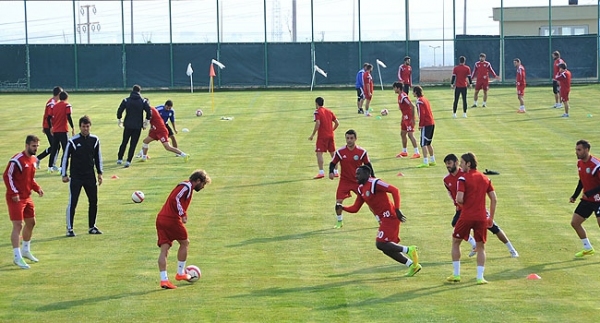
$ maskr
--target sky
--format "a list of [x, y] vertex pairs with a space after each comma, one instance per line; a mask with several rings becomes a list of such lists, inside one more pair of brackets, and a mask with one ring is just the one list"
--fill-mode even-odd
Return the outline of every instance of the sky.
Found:
[[[292, 42], [292, 0], [171, 0], [122, 0], [72, 1], [46, 1], [0, 0], [0, 44], [30, 44], [59, 44], [88, 43], [97, 44], [146, 43], [173, 43], [222, 42], [264, 42], [265, 38], [270, 42]], [[452, 64], [452, 33], [463, 34], [464, 6], [467, 1], [466, 33], [478, 35], [499, 35], [499, 24], [492, 19], [492, 8], [500, 7], [502, 2], [505, 7], [567, 5], [567, 0], [409, 0], [408, 17], [409, 33], [406, 32], [406, 11], [405, 2], [401, 0], [361, 0], [359, 9], [359, 0], [312, 0], [296, 0], [297, 42], [322, 41], [359, 41], [396, 40], [421, 40], [421, 66]], [[579, 0], [579, 4], [597, 4], [597, 0]], [[170, 33], [169, 8], [172, 16]], [[456, 3], [455, 17], [452, 3]], [[311, 5], [314, 13], [311, 20]]]

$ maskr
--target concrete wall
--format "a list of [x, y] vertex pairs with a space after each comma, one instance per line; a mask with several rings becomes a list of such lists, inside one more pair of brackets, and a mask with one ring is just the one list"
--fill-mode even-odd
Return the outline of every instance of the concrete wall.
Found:
[[[504, 36], [539, 36], [539, 29], [543, 26], [549, 26], [548, 20], [550, 12], [548, 7], [505, 7], [503, 11], [504, 31]], [[572, 5], [570, 6], [560, 6], [552, 7], [552, 26], [587, 26], [589, 34], [598, 34], [598, 5]], [[493, 8], [493, 19], [500, 22], [501, 16], [501, 12], [500, 8]]]

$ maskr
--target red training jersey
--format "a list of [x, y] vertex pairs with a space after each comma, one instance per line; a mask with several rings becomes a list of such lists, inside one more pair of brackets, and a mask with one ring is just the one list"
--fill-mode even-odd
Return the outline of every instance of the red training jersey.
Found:
[[[397, 218], [395, 211], [395, 209], [400, 209], [400, 196], [398, 188], [379, 179], [371, 177], [365, 184], [358, 185], [358, 192], [359, 192], [353, 205], [348, 207], [344, 207], [344, 210], [350, 213], [357, 213], [365, 202], [374, 214], [378, 221], [385, 221], [385, 219], [390, 217]], [[391, 202], [387, 193], [391, 193], [393, 198], [393, 202]]]
[[35, 180], [35, 163], [38, 159], [34, 156], [27, 156], [24, 151], [13, 156], [10, 160], [3, 174], [4, 183], [7, 189], [6, 196], [11, 197], [18, 195], [20, 199], [25, 199], [30, 197], [32, 190], [36, 192], [40, 192], [40, 187]]
[[183, 181], [176, 186], [172, 191], [159, 212], [156, 218], [164, 218], [177, 219], [181, 222], [181, 217], [187, 216], [187, 210], [192, 198], [193, 189], [190, 181]]
[[463, 88], [468, 86], [468, 78], [471, 74], [471, 70], [469, 66], [462, 64], [463, 65], [458, 65], [453, 68], [453, 75], [455, 78], [455, 86], [458, 88]]
[[55, 104], [51, 111], [52, 121], [52, 131], [56, 133], [63, 132], [68, 132], [69, 130], [68, 120], [67, 116], [72, 113], [72, 107], [68, 102], [64, 101], [60, 101]]
[[419, 127], [421, 127], [430, 126], [435, 124], [433, 114], [431, 110], [430, 104], [428, 100], [423, 96], [419, 98], [417, 98], [416, 105], [419, 116]]
[[522, 64], [517, 67], [516, 78], [516, 83], [517, 87], [519, 87], [524, 88], [526, 85], [526, 72], [524, 67]]
[[[578, 160], [577, 165], [578, 169], [579, 177], [583, 186], [583, 192], [588, 191], [600, 186], [600, 160], [595, 157], [590, 155], [589, 161], [585, 162], [582, 160]], [[600, 193], [591, 197], [587, 197], [583, 194], [581, 199], [592, 202], [600, 202]]]
[[412, 67], [409, 65], [403, 64], [399, 66], [398, 75], [398, 80], [404, 84], [407, 85], [411, 86], [412, 84]]
[[571, 77], [572, 79], [571, 72], [568, 70], [564, 70], [563, 72], [560, 72], [555, 76], [556, 82], [557, 80], [559, 84], [561, 93], [563, 91], [569, 92], [571, 87]]
[[456, 201], [457, 192], [458, 186], [458, 180], [463, 173], [462, 169], [458, 168], [458, 170], [456, 174], [454, 174], [450, 173], [443, 178], [444, 185], [446, 188], [450, 197], [453, 202], [455, 206], [457, 211], [462, 209], [461, 205], [459, 205]]
[[353, 183], [357, 183], [356, 178], [356, 169], [362, 165], [370, 163], [370, 159], [366, 150], [359, 146], [355, 145], [354, 149], [350, 149], [346, 146], [342, 147], [335, 151], [334, 155], [331, 161], [331, 163], [337, 164], [339, 161], [341, 168], [340, 180], [349, 181]]
[[472, 78], [476, 78], [478, 83], [479, 82], [485, 82], [489, 81], [489, 74], [491, 74], [494, 78], [498, 76], [497, 75], [488, 61], [479, 61], [475, 63], [473, 71], [471, 75]]
[[398, 96], [398, 102], [399, 108], [402, 113], [402, 119], [405, 120], [414, 120], [414, 116], [413, 109], [411, 105], [411, 102], [407, 94], [403, 92], [401, 92]]
[[44, 129], [48, 129], [49, 127], [47, 119], [50, 114], [51, 116], [51, 112], [56, 102], [54, 99], [54, 96], [47, 101], [47, 102], [45, 107], [43, 119], [43, 123], [42, 124]]
[[373, 78], [372, 77], [371, 72], [367, 71], [366, 70], [363, 74], [363, 89], [366, 96], [370, 96], [373, 94], [374, 88]]
[[494, 191], [492, 184], [490, 179], [480, 172], [476, 170], [469, 170], [467, 173], [463, 172], [459, 178], [457, 184], [457, 192], [464, 192], [461, 217], [467, 220], [487, 220], [486, 199], [487, 193]]
[[555, 76], [560, 73], [558, 65], [562, 63], [566, 64], [566, 62], [561, 58], [557, 58], [559, 59], [555, 59], [553, 65], [553, 75]]
[[338, 119], [337, 118], [334, 113], [330, 110], [324, 107], [320, 107], [315, 110], [314, 115], [314, 120], [316, 123], [317, 119], [320, 123], [317, 134], [318, 134], [318, 138], [334, 138], [333, 126], [333, 122]]
[[151, 115], [150, 124], [152, 129], [158, 132], [168, 132], [163, 119], [162, 118], [160, 114], [156, 108], [151, 106], [150, 108], [151, 110]]

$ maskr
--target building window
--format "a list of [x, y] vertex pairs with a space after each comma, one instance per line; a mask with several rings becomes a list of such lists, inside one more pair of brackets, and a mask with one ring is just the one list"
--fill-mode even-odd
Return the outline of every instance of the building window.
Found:
[[[573, 35], [584, 35], [589, 33], [589, 29], [587, 25], [582, 25], [578, 26], [552, 26], [552, 36], [561, 35], [566, 35], [564, 36]], [[549, 26], [542, 26], [539, 30], [539, 36], [550, 36], [549, 30], [550, 30]]]

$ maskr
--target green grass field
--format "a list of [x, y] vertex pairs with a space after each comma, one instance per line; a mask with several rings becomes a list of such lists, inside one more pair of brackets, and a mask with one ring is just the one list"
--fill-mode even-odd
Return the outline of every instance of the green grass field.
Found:
[[[401, 148], [396, 97], [392, 90], [376, 91], [373, 104], [375, 111], [388, 107], [391, 115], [381, 118], [357, 116], [353, 90], [216, 92], [214, 112], [208, 93], [144, 93], [156, 106], [171, 98], [175, 104], [178, 129], [188, 128], [191, 132], [177, 134], [180, 148], [193, 156], [187, 164], [153, 142], [148, 163], [135, 162], [128, 170], [114, 164], [121, 135], [115, 115], [120, 100], [129, 93], [70, 93], [75, 117], [90, 114], [93, 124], [91, 132], [100, 136], [104, 160], [105, 182], [99, 189], [98, 227], [105, 232], [100, 236], [87, 235], [87, 201], [83, 192], [75, 219], [76, 238], [65, 238], [65, 211], [69, 190], [59, 176], [40, 170], [36, 178], [47, 194], [43, 198], [35, 197], [38, 224], [34, 232], [32, 251], [41, 261], [24, 271], [12, 264], [9, 223], [6, 208], [0, 226], [0, 283], [0, 322], [393, 322], [597, 322], [600, 260], [598, 255], [580, 260], [573, 259], [582, 244], [569, 224], [575, 205], [567, 203], [577, 183], [575, 141], [584, 138], [590, 140], [593, 153], [600, 154], [596, 102], [600, 99], [600, 85], [573, 86], [571, 118], [561, 119], [562, 110], [552, 109], [553, 95], [549, 87], [530, 87], [526, 94], [527, 115], [515, 114], [518, 104], [513, 87], [492, 87], [487, 108], [471, 109], [468, 118], [451, 119], [452, 91], [448, 88], [424, 88], [436, 118], [435, 148], [438, 166], [417, 170], [420, 160], [394, 158]], [[312, 116], [315, 96], [324, 96], [326, 105], [336, 113], [341, 124], [336, 134], [337, 146], [344, 145], [343, 132], [353, 127], [358, 133], [358, 144], [368, 150], [378, 177], [401, 188], [402, 209], [409, 219], [401, 228], [402, 242], [419, 246], [423, 270], [413, 278], [402, 277], [407, 268], [396, 263], [374, 248], [377, 224], [366, 206], [357, 215], [346, 214], [344, 229], [333, 230], [336, 181], [311, 179], [317, 172], [314, 143], [307, 140], [313, 128]], [[507, 248], [491, 235], [487, 245], [486, 286], [475, 285], [476, 264], [474, 258], [467, 258], [468, 246], [463, 244], [462, 278], [460, 284], [446, 284], [444, 278], [451, 274], [451, 218], [455, 211], [441, 180], [447, 172], [441, 161], [447, 153], [475, 152], [481, 169], [490, 168], [502, 174], [492, 178], [499, 200], [496, 220], [521, 254], [519, 259], [510, 258]], [[187, 262], [201, 267], [204, 277], [195, 284], [180, 283], [177, 290], [160, 290], [154, 218], [173, 187], [197, 168], [207, 169], [214, 182], [195, 196], [189, 211], [190, 251]], [[0, 94], [5, 107], [4, 121], [1, 125], [0, 158], [5, 161], [23, 149], [25, 136], [31, 132], [42, 138], [41, 125], [43, 106], [50, 94]], [[593, 218], [585, 223], [592, 244], [600, 248], [600, 232]], [[129, 199], [133, 190], [143, 190], [147, 199], [136, 205]], [[176, 257], [173, 251], [169, 257], [169, 276], [174, 281]], [[526, 280], [531, 272], [542, 276], [542, 280]], [[195, 117], [196, 108], [203, 108], [205, 116]], [[235, 117], [230, 121], [219, 120], [224, 116]]]

